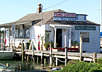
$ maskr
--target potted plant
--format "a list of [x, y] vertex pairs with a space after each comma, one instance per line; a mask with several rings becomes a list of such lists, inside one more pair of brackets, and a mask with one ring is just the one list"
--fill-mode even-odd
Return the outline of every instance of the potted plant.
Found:
[[77, 49], [78, 47], [79, 49], [79, 43], [78, 42], [75, 44]]
[[51, 47], [54, 48], [54, 42], [51, 41]]
[[75, 48], [75, 41], [71, 41], [71, 47], [74, 48]]
[[45, 42], [44, 45], [46, 51], [49, 47], [49, 42]]

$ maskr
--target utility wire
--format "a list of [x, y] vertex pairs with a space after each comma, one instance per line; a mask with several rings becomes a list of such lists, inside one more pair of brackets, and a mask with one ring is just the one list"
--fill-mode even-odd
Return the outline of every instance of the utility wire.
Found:
[[67, 1], [68, 0], [65, 0], [61, 2], [52, 6], [46, 8], [42, 10], [44, 10], [54, 7]]

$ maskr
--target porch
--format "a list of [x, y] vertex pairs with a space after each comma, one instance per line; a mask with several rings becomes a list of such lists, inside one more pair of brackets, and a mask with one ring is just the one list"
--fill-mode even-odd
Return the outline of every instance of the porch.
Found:
[[[50, 24], [50, 28], [51, 26], [54, 30], [54, 48], [59, 47], [67, 47], [71, 48], [71, 34], [72, 26], [66, 25], [62, 25], [56, 24], [58, 25]], [[59, 45], [56, 45], [57, 44]]]
[[[24, 32], [25, 34], [30, 27], [31, 27], [32, 23], [31, 21], [24, 21], [20, 22], [14, 22], [2, 24], [0, 24], [0, 32], [2, 32], [3, 31], [2, 35], [1, 33], [0, 36], [1, 36], [0, 40], [1, 44], [0, 42], [1, 45], [2, 50], [3, 49], [8, 48], [12, 48], [13, 49], [17, 48], [20, 42], [24, 41], [29, 40], [29, 36], [25, 35]], [[16, 40], [16, 44], [15, 42]], [[2, 31], [1, 30], [2, 28]]]

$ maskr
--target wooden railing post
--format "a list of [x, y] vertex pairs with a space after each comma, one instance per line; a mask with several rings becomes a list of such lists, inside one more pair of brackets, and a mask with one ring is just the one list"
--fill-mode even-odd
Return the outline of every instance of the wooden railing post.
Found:
[[67, 63], [67, 47], [65, 47], [65, 66]]
[[24, 61], [24, 43], [22, 41], [22, 61]]
[[43, 60], [44, 56], [43, 58], [43, 53], [41, 51], [41, 66], [43, 70], [44, 64], [44, 58]]
[[80, 35], [80, 61], [82, 61], [82, 35]]
[[93, 54], [93, 62], [96, 63], [97, 53], [95, 51]]
[[65, 36], [65, 66], [67, 63], [67, 46], [66, 43], [67, 45], [66, 38], [66, 34]]
[[50, 66], [52, 66], [52, 52], [51, 41], [50, 43], [50, 54], [49, 52], [50, 58]]

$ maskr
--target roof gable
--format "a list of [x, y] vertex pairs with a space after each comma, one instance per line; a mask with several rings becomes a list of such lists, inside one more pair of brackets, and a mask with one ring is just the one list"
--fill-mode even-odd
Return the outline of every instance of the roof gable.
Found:
[[[47, 24], [45, 23], [52, 18], [54, 14], [54, 12], [65, 12], [65, 11], [58, 9], [56, 10], [54, 10], [40, 13], [35, 13], [29, 14], [16, 21], [16, 22], [27, 21], [42, 20], [40, 19], [42, 19], [43, 24]], [[41, 23], [41, 21], [40, 21], [35, 25], [40, 25]]]

